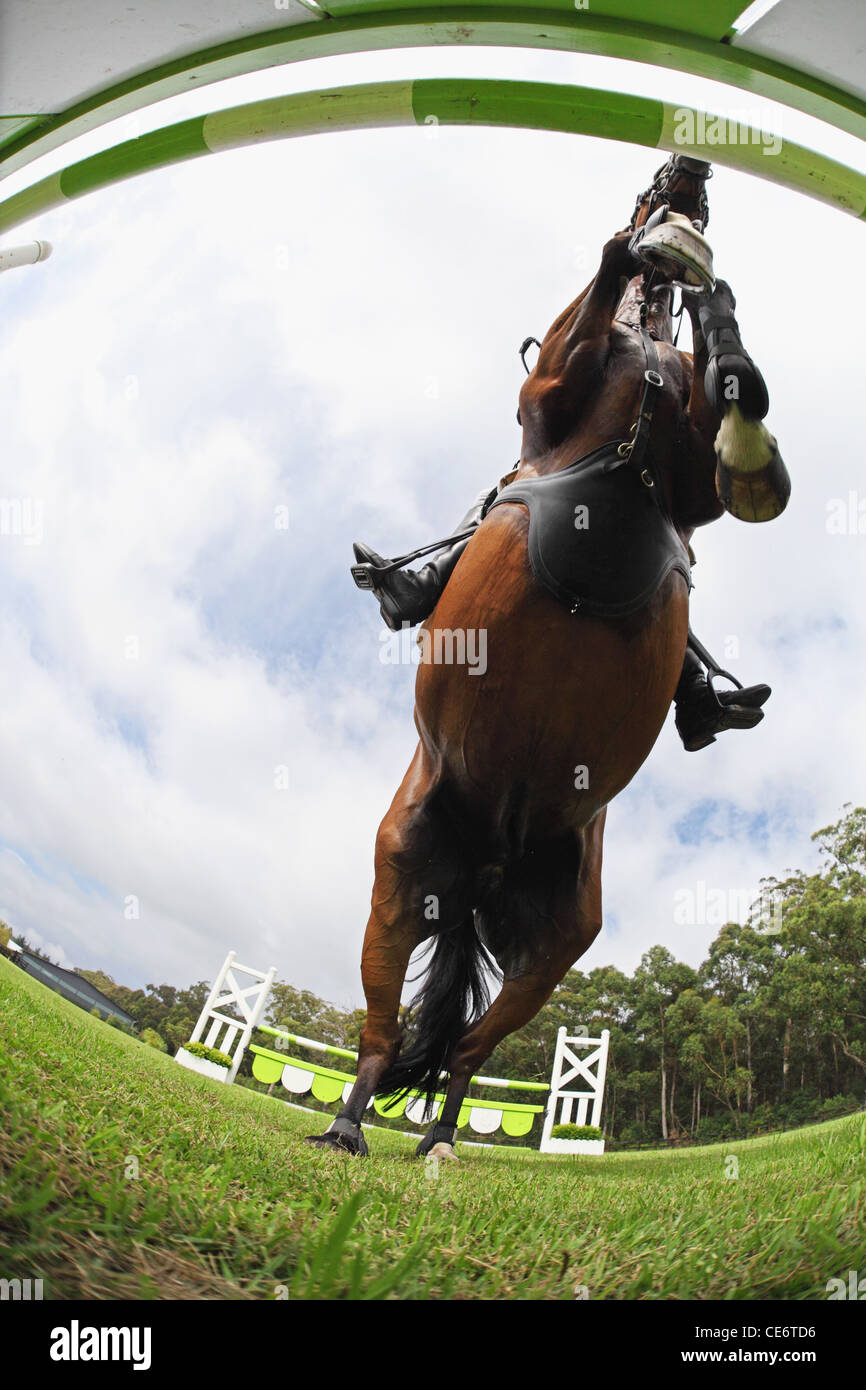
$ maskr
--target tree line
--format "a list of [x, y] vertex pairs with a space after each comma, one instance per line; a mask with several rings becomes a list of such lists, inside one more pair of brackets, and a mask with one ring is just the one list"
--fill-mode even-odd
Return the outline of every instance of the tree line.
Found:
[[763, 880], [762, 893], [746, 923], [722, 926], [697, 970], [679, 961], [664, 946], [651, 947], [631, 977], [610, 966], [570, 972], [544, 1008], [525, 1029], [500, 1044], [484, 1071], [539, 1080], [549, 1075], [558, 1026], [587, 1025], [591, 1035], [610, 1029], [610, 1051], [603, 1124], [608, 1138], [625, 1144], [730, 1137], [858, 1108], [866, 1095], [866, 809], [847, 807], [840, 821], [815, 833], [821, 856], [820, 871]]

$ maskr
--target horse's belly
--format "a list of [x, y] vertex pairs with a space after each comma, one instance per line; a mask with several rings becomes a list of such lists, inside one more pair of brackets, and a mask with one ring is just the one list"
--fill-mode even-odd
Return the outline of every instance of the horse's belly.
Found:
[[[529, 569], [525, 540], [528, 527], [525, 512], [510, 508], [490, 517], [467, 548], [426, 628], [416, 690], [416, 718], [421, 736], [446, 778], [476, 815], [498, 819], [505, 803], [520, 798], [530, 833], [546, 834], [582, 825], [625, 786], [648, 755], [666, 717], [681, 670], [688, 627], [688, 596], [683, 578], [671, 573], [647, 605], [627, 619], [601, 620], [575, 615], [541, 588]], [[465, 660], [459, 662], [461, 633]]]

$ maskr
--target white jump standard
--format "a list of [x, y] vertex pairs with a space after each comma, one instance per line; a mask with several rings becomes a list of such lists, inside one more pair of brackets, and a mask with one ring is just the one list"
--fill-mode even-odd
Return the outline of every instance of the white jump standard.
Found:
[[[601, 1113], [609, 1049], [610, 1032], [606, 1028], [597, 1039], [580, 1035], [568, 1036], [565, 1026], [559, 1028], [547, 1106], [539, 1151], [549, 1153], [579, 1153], [592, 1154], [604, 1152], [604, 1139], [554, 1138], [551, 1134], [554, 1125], [573, 1123], [579, 1126], [590, 1125], [600, 1128]], [[578, 1057], [574, 1050], [579, 1047], [594, 1048], [587, 1056]], [[585, 1083], [582, 1089], [574, 1089], [579, 1077]]]
[[[190, 1038], [191, 1043], [202, 1041], [202, 1034], [208, 1021], [211, 1027], [203, 1041], [205, 1046], [217, 1049], [233, 1057], [231, 1067], [226, 1069], [193, 1054], [181, 1046], [175, 1058], [187, 1068], [229, 1083], [234, 1081], [249, 1040], [265, 1009], [276, 972], [273, 967], [266, 973], [236, 963], [234, 950], [226, 958]], [[244, 1023], [218, 1012], [221, 1008], [235, 1006], [243, 1016]], [[237, 974], [250, 976], [254, 983], [242, 986], [236, 978]]]

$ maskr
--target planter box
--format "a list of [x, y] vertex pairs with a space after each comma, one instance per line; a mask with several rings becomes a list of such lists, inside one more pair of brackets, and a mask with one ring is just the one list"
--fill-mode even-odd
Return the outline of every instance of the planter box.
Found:
[[604, 1153], [605, 1143], [604, 1139], [596, 1140], [550, 1138], [541, 1142], [540, 1152], [546, 1153], [595, 1155]]
[[224, 1084], [229, 1078], [230, 1068], [222, 1066], [188, 1052], [182, 1047], [177, 1050], [175, 1059], [183, 1066]]

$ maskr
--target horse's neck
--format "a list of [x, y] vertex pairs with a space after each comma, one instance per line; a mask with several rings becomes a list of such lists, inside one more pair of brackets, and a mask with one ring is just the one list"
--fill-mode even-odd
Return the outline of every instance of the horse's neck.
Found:
[[627, 439], [638, 412], [648, 362], [639, 331], [632, 331], [630, 326], [616, 321], [607, 335], [587, 342], [571, 355], [561, 375], [531, 379], [521, 396], [521, 412], [524, 430], [520, 475], [545, 474], [564, 468], [611, 439]]
[[673, 321], [671, 313], [672, 291], [669, 287], [662, 286], [648, 296], [645, 295], [642, 282], [638, 279], [630, 282], [626, 289], [614, 315], [614, 322], [622, 324], [639, 332], [642, 326], [641, 320], [642, 306], [646, 303], [646, 329], [655, 340], [672, 343], [673, 337]]

